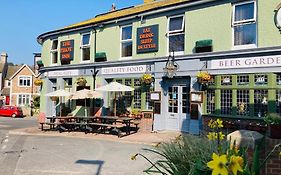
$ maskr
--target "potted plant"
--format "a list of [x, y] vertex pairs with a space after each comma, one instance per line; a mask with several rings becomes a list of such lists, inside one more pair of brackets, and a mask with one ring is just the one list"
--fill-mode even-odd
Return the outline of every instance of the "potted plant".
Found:
[[152, 75], [150, 74], [143, 74], [143, 76], [141, 78], [141, 82], [145, 85], [150, 85], [153, 81], [154, 79]]
[[199, 83], [204, 84], [208, 83], [212, 78], [210, 74], [206, 71], [201, 71], [197, 73], [197, 79]]
[[40, 79], [36, 79], [34, 82], [34, 85], [37, 86], [41, 86], [43, 83], [44, 82]]
[[281, 118], [280, 114], [274, 113], [270, 113], [266, 114], [266, 115], [264, 119], [266, 123], [267, 123], [269, 127], [270, 135], [268, 135], [272, 138], [279, 139], [281, 139]]
[[77, 85], [80, 86], [85, 86], [87, 82], [87, 80], [83, 77], [78, 77], [76, 80]]

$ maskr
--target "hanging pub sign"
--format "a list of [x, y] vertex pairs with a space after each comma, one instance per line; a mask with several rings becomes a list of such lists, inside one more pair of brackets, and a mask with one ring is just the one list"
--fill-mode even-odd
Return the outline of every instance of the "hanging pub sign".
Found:
[[138, 28], [137, 31], [137, 53], [158, 52], [158, 31], [159, 25], [151, 25], [153, 26], [149, 26]]
[[68, 61], [73, 60], [74, 54], [74, 40], [68, 40], [66, 41], [62, 41], [60, 47], [60, 57], [62, 61]]

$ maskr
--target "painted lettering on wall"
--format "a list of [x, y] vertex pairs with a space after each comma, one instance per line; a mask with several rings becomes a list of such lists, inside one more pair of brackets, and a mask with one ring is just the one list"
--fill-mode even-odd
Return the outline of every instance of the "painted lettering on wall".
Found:
[[63, 41], [61, 42], [60, 51], [60, 56], [61, 60], [65, 61], [69, 61], [75, 59], [73, 58], [74, 54], [74, 40], [66, 40], [68, 41]]
[[101, 74], [105, 75], [106, 74], [122, 74], [139, 73], [145, 73], [146, 71], [146, 65], [140, 65], [136, 66], [128, 66], [118, 67], [114, 67], [102, 68], [101, 70]]
[[154, 25], [150, 26], [139, 28], [137, 30], [137, 53], [155, 52], [158, 51], [158, 25]]
[[211, 69], [218, 69], [237, 68], [258, 67], [270, 67], [281, 66], [281, 55], [276, 55], [272, 56], [264, 56], [258, 57], [240, 58], [230, 59], [212, 60], [211, 63]]

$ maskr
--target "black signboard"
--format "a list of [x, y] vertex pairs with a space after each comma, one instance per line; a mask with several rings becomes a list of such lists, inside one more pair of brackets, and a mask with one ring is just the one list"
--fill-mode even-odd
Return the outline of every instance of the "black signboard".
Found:
[[158, 50], [158, 31], [159, 25], [151, 25], [153, 26], [149, 26], [138, 28], [137, 31], [137, 53], [155, 52], [159, 51]]
[[60, 55], [61, 61], [69, 61], [74, 59], [74, 40], [69, 40], [65, 41], [62, 41], [60, 47]]

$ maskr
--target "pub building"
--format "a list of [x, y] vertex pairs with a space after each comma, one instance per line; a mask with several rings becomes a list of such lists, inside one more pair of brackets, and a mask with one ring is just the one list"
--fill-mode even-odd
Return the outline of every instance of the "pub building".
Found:
[[[265, 114], [269, 112], [281, 113], [281, 44], [280, 23], [281, 19], [279, 13], [281, 4], [275, 0], [228, 0], [224, 1], [206, 0], [144, 0], [143, 4], [100, 14], [89, 20], [77, 23], [66, 27], [41, 34], [37, 39], [42, 46], [42, 61], [44, 65], [40, 70], [42, 74], [43, 84], [41, 94], [40, 111], [47, 116], [58, 115], [58, 110], [55, 102], [43, 95], [59, 89], [65, 89], [74, 93], [82, 88], [94, 89], [115, 81], [134, 88], [133, 92], [120, 92], [117, 99], [117, 114], [121, 115], [128, 110], [138, 109], [144, 112], [146, 118], [150, 118], [152, 131], [172, 130], [199, 134], [202, 130], [204, 118], [217, 117], [227, 120], [262, 121]], [[87, 100], [86, 108], [92, 116], [98, 108], [102, 107], [103, 111], [112, 111], [114, 94], [109, 93], [103, 93], [103, 99]], [[82, 115], [85, 107], [83, 101], [62, 98], [65, 107], [77, 115]], [[198, 74], [205, 72], [211, 76], [207, 81], [201, 82]], [[76, 83], [77, 77], [84, 77], [87, 81], [86, 85], [81, 86]], [[153, 76], [153, 80], [146, 84], [142, 78], [147, 74]]]

